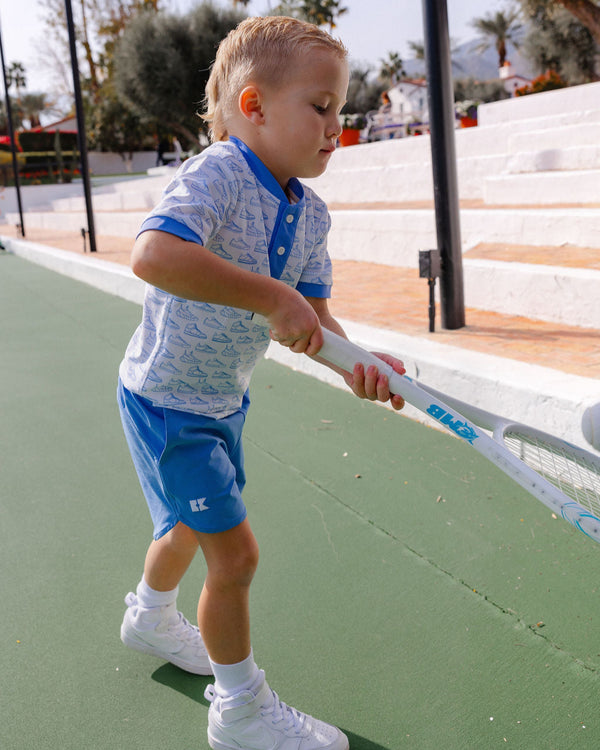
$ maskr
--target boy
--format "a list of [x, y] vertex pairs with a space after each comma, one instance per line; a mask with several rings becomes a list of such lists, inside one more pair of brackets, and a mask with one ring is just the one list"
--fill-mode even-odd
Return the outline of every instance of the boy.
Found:
[[[133, 272], [148, 282], [142, 322], [131, 341], [120, 369], [119, 400], [125, 433], [154, 522], [154, 533], [136, 595], [130, 592], [120, 636], [126, 644], [200, 674], [214, 674], [215, 682], [205, 693], [210, 702], [208, 740], [213, 750], [348, 750], [348, 739], [337, 729], [287, 706], [268, 685], [251, 652], [248, 600], [249, 589], [258, 561], [258, 549], [240, 496], [245, 482], [241, 434], [249, 401], [247, 391], [252, 369], [272, 338], [296, 352], [316, 356], [322, 344], [321, 325], [343, 334], [327, 308], [332, 269], [325, 245], [330, 222], [325, 205], [296, 179], [323, 173], [341, 131], [339, 119], [349, 82], [345, 47], [315, 26], [284, 17], [246, 19], [221, 44], [208, 82], [205, 119], [210, 123], [213, 145], [184, 164], [141, 229], [132, 253]], [[178, 585], [200, 545], [208, 566], [198, 606], [198, 631], [175, 609]], [[357, 365], [353, 373], [342, 373], [356, 395], [402, 407], [402, 399], [389, 393], [387, 378]], [[402, 374], [403, 363], [380, 354]], [[252, 319], [255, 312], [267, 319], [268, 327]]]

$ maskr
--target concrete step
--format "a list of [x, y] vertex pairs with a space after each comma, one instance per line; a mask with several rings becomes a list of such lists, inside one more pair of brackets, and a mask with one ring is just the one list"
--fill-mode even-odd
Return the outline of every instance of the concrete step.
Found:
[[549, 266], [560, 266], [568, 268], [578, 268], [600, 270], [600, 248], [576, 246], [570, 243], [565, 243], [560, 246], [548, 245], [539, 246], [519, 244], [497, 243], [480, 243], [466, 251], [466, 256], [472, 259], [527, 263]]
[[[591, 328], [600, 328], [600, 269], [583, 263], [584, 251], [579, 267], [569, 267], [556, 262], [560, 254], [559, 244], [575, 244], [575, 234], [589, 236], [590, 242], [576, 244], [581, 248], [587, 247], [595, 263], [600, 254], [600, 211], [559, 209], [547, 210], [509, 210], [467, 209], [460, 212], [464, 252], [463, 265], [466, 304], [472, 308]], [[437, 247], [434, 209], [383, 211], [333, 211], [329, 247], [333, 260], [367, 261], [395, 267], [418, 269], [418, 250]], [[135, 237], [146, 212], [95, 212], [95, 226], [98, 234]], [[78, 232], [87, 225], [85, 213], [30, 213], [26, 224], [31, 227]], [[504, 255], [499, 257], [489, 250], [496, 241], [505, 248]], [[528, 263], [533, 248], [538, 250], [538, 261]], [[512, 245], [521, 247], [521, 251], [510, 249]], [[488, 251], [482, 250], [482, 243], [487, 243]], [[549, 256], [544, 264], [543, 251]], [[479, 253], [470, 251], [477, 246]]]
[[600, 329], [600, 296], [597, 291], [600, 280], [600, 249], [567, 245], [560, 247], [539, 247], [520, 245], [482, 243], [463, 255], [463, 264], [465, 279], [465, 295], [469, 305], [481, 310], [488, 310], [504, 314], [523, 315], [530, 318], [568, 325]]
[[[92, 193], [92, 202], [94, 210], [103, 212], [112, 211], [117, 212], [135, 210], [148, 212], [159, 202], [162, 192], [162, 188], [158, 189], [137, 190], [100, 194]], [[57, 212], [80, 212], [85, 211], [85, 200], [82, 195], [54, 200], [50, 208]]]
[[[128, 211], [132, 210], [149, 211], [159, 200], [171, 176], [161, 175], [157, 177], [147, 177], [106, 184], [99, 181], [92, 189], [92, 202], [95, 211]], [[85, 200], [81, 188], [76, 195], [56, 199], [51, 201], [52, 210], [59, 212], [85, 211]]]
[[566, 125], [572, 124], [576, 115], [577, 122], [590, 121], [597, 118], [600, 111], [600, 81], [526, 96], [517, 97], [482, 105], [478, 109], [479, 124], [483, 126], [499, 125], [509, 123], [518, 129], [521, 123], [526, 123], [525, 127], [529, 127], [537, 121], [543, 128], [545, 122], [550, 126], [561, 122]]
[[[455, 131], [455, 139], [458, 187], [461, 199], [481, 199], [493, 204], [523, 202], [557, 203], [566, 201], [587, 203], [596, 202], [600, 187], [598, 176], [600, 165], [599, 123], [571, 126], [569, 136], [563, 137], [561, 129], [524, 131], [517, 134], [507, 125], [484, 128], [471, 128]], [[429, 135], [337, 149], [326, 172], [319, 177], [305, 181], [327, 202], [361, 202], [425, 200], [433, 198], [433, 178]], [[519, 173], [554, 170], [578, 170], [579, 184], [574, 193], [568, 180], [555, 184], [545, 174], [535, 186], [535, 192], [524, 195], [519, 189]], [[511, 198], [513, 173], [518, 199]], [[487, 180], [499, 180], [488, 188]]]
[[596, 145], [582, 145], [564, 148], [550, 148], [543, 150], [520, 151], [507, 158], [505, 172], [514, 174], [530, 172], [545, 172], [555, 170], [600, 170], [600, 144]]
[[[135, 237], [142, 222], [148, 214], [148, 210], [123, 212], [107, 211], [103, 212], [94, 210], [94, 224], [97, 233], [109, 235]], [[28, 211], [24, 219], [26, 227], [55, 230], [61, 230], [79, 232], [83, 226], [87, 228], [87, 215], [84, 211]], [[10, 213], [5, 216], [7, 224], [17, 224], [19, 219], [18, 214]]]
[[572, 147], [576, 144], [580, 146], [598, 145], [600, 140], [600, 116], [598, 122], [573, 123], [556, 127], [547, 127], [528, 130], [513, 134], [509, 138], [508, 149], [511, 154], [529, 150], [534, 143], [536, 150], [543, 151], [549, 149], [562, 149], [566, 147]]
[[463, 259], [463, 268], [466, 305], [481, 310], [486, 310], [504, 314], [519, 315], [533, 319], [600, 330], [600, 270], [539, 265], [510, 262], [471, 259], [467, 257]]
[[[395, 266], [415, 267], [418, 250], [437, 247], [435, 224], [435, 213], [433, 209], [406, 208], [402, 209], [343, 209], [331, 211], [332, 227], [329, 239], [329, 248], [333, 257], [349, 260], [363, 260]], [[585, 208], [538, 208], [484, 209], [466, 208], [460, 210], [461, 233], [463, 248], [467, 250], [483, 242], [539, 246], [557, 246], [571, 244], [583, 247], [600, 248], [600, 210]]]
[[559, 204], [566, 201], [573, 203], [600, 205], [600, 169], [584, 169], [586, 170], [551, 171], [516, 174], [507, 174], [488, 177], [484, 180], [483, 193], [484, 202], [489, 205], [522, 205], [533, 201], [540, 204]]
[[[372, 163], [366, 159], [360, 166], [345, 168], [341, 168], [342, 161], [319, 177], [304, 181], [328, 203], [333, 201], [359, 204], [364, 202], [432, 200], [434, 195], [431, 156], [430, 151], [419, 149], [419, 160], [415, 159], [415, 151], [411, 155], [411, 159], [395, 161], [389, 161], [384, 164]], [[506, 167], [506, 155], [457, 156], [457, 172], [459, 192], [462, 199], [482, 199], [484, 181], [487, 176], [501, 173]], [[364, 144], [369, 147], [379, 144]]]
[[[331, 208], [332, 228], [329, 239], [329, 248], [334, 257], [350, 260], [363, 260], [395, 266], [414, 267], [418, 250], [437, 247], [434, 207], [423, 208], [394, 203], [395, 208], [376, 209], [354, 208]], [[570, 244], [583, 247], [600, 248], [600, 210], [588, 208], [559, 208], [550, 206], [542, 208], [462, 208], [460, 212], [462, 243], [465, 251], [483, 242], [490, 243], [524, 244], [538, 247]], [[135, 237], [148, 211], [109, 212], [95, 211], [95, 221], [97, 232], [109, 235]], [[26, 225], [32, 227], [78, 231], [87, 224], [86, 214], [82, 212], [63, 212], [40, 211], [26, 213]], [[7, 223], [17, 224], [18, 214], [8, 214]]]

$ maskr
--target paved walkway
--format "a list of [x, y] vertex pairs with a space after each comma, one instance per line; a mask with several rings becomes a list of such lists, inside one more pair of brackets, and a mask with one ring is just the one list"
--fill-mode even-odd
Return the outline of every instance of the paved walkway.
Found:
[[[600, 554], [596, 544], [560, 521], [461, 442], [267, 360], [256, 369], [246, 433], [248, 480], [245, 499], [262, 552], [252, 596], [254, 654], [285, 701], [343, 727], [354, 750], [476, 750], [508, 747], [517, 750], [596, 750], [600, 745], [598, 710]], [[150, 750], [206, 750], [206, 680], [122, 647], [118, 635], [125, 594], [138, 580], [151, 528], [120, 428], [114, 395], [117, 367], [128, 339], [140, 318], [140, 307], [9, 254], [0, 254], [0, 465], [0, 563], [3, 573], [0, 631], [0, 747], [7, 750]], [[182, 584], [179, 605], [191, 618], [205, 569], [197, 559]], [[112, 253], [101, 238], [101, 255]]]
[[[463, 348], [537, 364], [590, 378], [600, 378], [600, 331], [575, 327], [472, 309], [466, 309], [467, 327], [454, 331], [442, 330], [438, 308], [435, 333], [429, 334], [427, 281], [419, 278], [417, 270], [353, 261], [335, 261], [334, 266], [334, 293], [330, 308], [338, 317], [425, 338]], [[482, 245], [469, 251], [469, 257], [508, 260], [531, 263], [548, 263], [576, 267], [600, 268], [600, 250], [565, 247], [560, 248], [560, 258], [557, 249]], [[27, 231], [27, 240], [83, 254], [83, 238], [77, 233], [34, 228]], [[101, 236], [97, 239], [98, 258], [128, 264], [132, 242], [129, 238]], [[15, 227], [0, 226], [0, 234], [15, 236]]]

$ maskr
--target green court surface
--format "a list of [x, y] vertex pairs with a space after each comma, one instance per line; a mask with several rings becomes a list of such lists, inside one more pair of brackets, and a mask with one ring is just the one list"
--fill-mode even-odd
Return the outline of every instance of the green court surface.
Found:
[[[245, 498], [262, 553], [252, 597], [254, 651], [271, 684], [286, 702], [344, 728], [353, 750], [522, 748], [541, 750], [600, 747], [599, 692], [600, 649], [599, 616], [600, 548], [552, 514], [460, 441], [270, 362], [256, 369], [246, 435], [248, 482]], [[208, 681], [123, 647], [118, 637], [126, 593], [137, 584], [152, 529], [121, 432], [114, 396], [118, 363], [141, 314], [139, 307], [3, 253], [0, 257], [0, 528], [2, 573], [0, 747], [4, 750], [149, 750], [206, 750], [206, 703], [202, 694]], [[205, 568], [198, 558], [182, 583], [179, 606], [192, 619]]]

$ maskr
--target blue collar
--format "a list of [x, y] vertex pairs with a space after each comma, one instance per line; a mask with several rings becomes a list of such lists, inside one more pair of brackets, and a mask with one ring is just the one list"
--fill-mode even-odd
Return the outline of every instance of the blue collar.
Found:
[[[242, 141], [234, 136], [229, 136], [229, 139], [242, 153], [253, 173], [262, 185], [280, 201], [289, 204], [289, 200], [284, 191], [271, 172], [255, 153]], [[294, 193], [301, 203], [304, 198], [304, 191], [302, 186], [297, 178], [291, 178], [288, 184], [288, 189]]]

